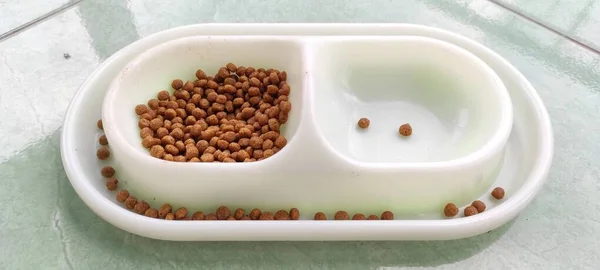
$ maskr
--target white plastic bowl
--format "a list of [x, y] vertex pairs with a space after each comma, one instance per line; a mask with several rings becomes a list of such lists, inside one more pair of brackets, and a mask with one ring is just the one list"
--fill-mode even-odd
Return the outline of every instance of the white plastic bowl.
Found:
[[[73, 99], [66, 114], [61, 136], [61, 156], [66, 173], [72, 186], [82, 200], [90, 209], [112, 225], [129, 232], [151, 238], [184, 241], [242, 241], [297, 240], [308, 241], [339, 240], [441, 240], [462, 238], [484, 233], [499, 227], [514, 218], [533, 200], [546, 181], [553, 157], [553, 134], [548, 114], [541, 99], [527, 79], [512, 65], [495, 52], [472, 40], [448, 31], [425, 26], [406, 24], [200, 24], [175, 28], [148, 36], [127, 46], [103, 62], [81, 87]], [[103, 132], [98, 130], [95, 123], [101, 117], [102, 103], [111, 82], [124, 67], [141, 52], [166, 41], [193, 35], [251, 35], [269, 35], [344, 36], [423, 36], [446, 41], [466, 49], [485, 61], [500, 76], [507, 88], [514, 106], [514, 125], [506, 147], [504, 164], [493, 185], [504, 187], [507, 196], [501, 201], [491, 200], [488, 191], [482, 192], [478, 198], [487, 204], [486, 212], [473, 216], [450, 219], [443, 218], [440, 210], [417, 216], [397, 214], [395, 221], [311, 221], [313, 213], [300, 208], [303, 221], [279, 221], [227, 222], [217, 221], [183, 222], [154, 219], [139, 215], [126, 209], [115, 200], [115, 194], [106, 190], [103, 179], [99, 172], [102, 166], [115, 163], [112, 158], [105, 162], [98, 162], [94, 155], [98, 146], [96, 140]], [[162, 202], [148, 198], [139, 198], [149, 201], [154, 208]], [[283, 208], [273, 204], [267, 210], [272, 211]], [[118, 184], [122, 188], [129, 188], [124, 180]], [[198, 207], [204, 211], [214, 211], [207, 207]], [[351, 207], [344, 207], [351, 213], [356, 212]], [[254, 206], [246, 205], [247, 210]], [[333, 213], [325, 211], [329, 216]]]
[[[295, 207], [311, 212], [350, 208], [362, 212], [379, 212], [390, 208], [401, 214], [413, 214], [440, 210], [448, 201], [461, 205], [473, 200], [493, 182], [501, 164], [503, 150], [512, 128], [512, 105], [502, 81], [485, 63], [464, 49], [446, 42], [422, 37], [343, 37], [277, 36], [192, 36], [165, 42], [142, 53], [127, 65], [112, 82], [104, 101], [102, 119], [120, 181], [126, 181], [129, 191], [140, 197], [192, 208], [214, 208], [218, 206], [268, 208], [276, 205], [282, 209]], [[288, 139], [288, 145], [273, 157], [254, 163], [183, 163], [169, 162], [151, 157], [141, 144], [134, 107], [154, 97], [160, 90], [167, 89], [173, 79], [193, 80], [196, 69], [200, 68], [213, 75], [218, 68], [230, 62], [240, 65], [287, 70], [291, 93], [292, 111], [283, 133]], [[398, 133], [398, 126], [409, 121], [415, 129], [411, 137], [401, 137]], [[355, 129], [358, 119], [364, 116], [371, 118], [371, 127], [366, 130]]]

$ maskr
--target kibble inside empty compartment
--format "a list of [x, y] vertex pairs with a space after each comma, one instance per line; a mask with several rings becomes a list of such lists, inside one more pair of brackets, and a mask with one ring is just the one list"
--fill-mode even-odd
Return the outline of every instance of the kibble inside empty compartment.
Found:
[[[489, 67], [473, 55], [449, 43], [420, 37], [381, 37], [368, 39], [359, 37], [337, 37], [316, 41], [313, 49], [315, 61], [310, 65], [314, 72], [311, 78], [313, 114], [319, 130], [329, 145], [340, 155], [356, 162], [373, 163], [409, 163], [440, 162], [456, 160], [486, 148], [497, 147], [506, 141], [512, 121], [512, 109], [509, 98], [501, 82]], [[364, 117], [370, 120], [369, 128], [360, 128], [356, 121]], [[399, 127], [409, 123], [413, 133], [408, 137]]]

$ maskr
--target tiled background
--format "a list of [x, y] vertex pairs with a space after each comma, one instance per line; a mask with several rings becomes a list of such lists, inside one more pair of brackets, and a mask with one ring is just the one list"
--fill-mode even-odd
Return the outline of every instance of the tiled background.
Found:
[[[0, 116], [0, 189], [0, 269], [185, 268], [237, 269], [242, 268], [390, 269], [396, 267], [414, 267], [455, 269], [596, 269], [600, 263], [600, 140], [600, 56], [595, 50], [600, 47], [600, 1], [592, 0], [357, 0], [353, 1], [285, 0], [183, 0], [177, 1], [143, 0], [97, 0], [67, 1], [0, 0]], [[151, 240], [125, 233], [106, 223], [93, 214], [75, 194], [64, 174], [58, 149], [59, 132], [66, 107], [78, 87], [102, 61], [121, 48], [138, 39], [158, 31], [181, 25], [207, 22], [403, 22], [424, 24], [452, 30], [476, 40], [500, 53], [524, 73], [538, 90], [551, 115], [556, 139], [555, 160], [547, 184], [533, 203], [514, 221], [495, 231], [469, 239], [441, 242], [238, 243], [176, 243]]]

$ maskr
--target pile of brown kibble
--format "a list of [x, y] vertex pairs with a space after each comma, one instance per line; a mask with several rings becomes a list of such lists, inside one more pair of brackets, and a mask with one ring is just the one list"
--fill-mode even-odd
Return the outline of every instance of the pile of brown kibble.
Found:
[[214, 76], [207, 76], [203, 70], [196, 70], [197, 80], [184, 82], [178, 78], [172, 81], [172, 93], [166, 90], [160, 91], [155, 99], [148, 100], [147, 105], [142, 104], [135, 106], [135, 112], [139, 117], [138, 124], [143, 147], [148, 148], [153, 157], [170, 161], [187, 162], [249, 162], [258, 161], [271, 157], [287, 145], [287, 140], [280, 132], [281, 127], [287, 122], [292, 106], [288, 99], [290, 87], [287, 83], [287, 73], [279, 70], [237, 66], [229, 62], [225, 67], [221, 67]]

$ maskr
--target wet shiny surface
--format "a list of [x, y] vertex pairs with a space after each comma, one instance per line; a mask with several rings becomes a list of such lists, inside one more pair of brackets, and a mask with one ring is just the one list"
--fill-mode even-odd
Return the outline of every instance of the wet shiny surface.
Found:
[[[566, 39], [485, 0], [329, 1], [209, 1], [160, 1], [122, 0], [100, 1], [87, 0], [0, 43], [0, 115], [0, 188], [3, 209], [0, 218], [0, 269], [47, 268], [51, 269], [126, 268], [154, 269], [207, 267], [214, 269], [265, 268], [327, 268], [362, 269], [396, 267], [431, 267], [471, 269], [536, 269], [595, 268], [600, 262], [599, 246], [600, 240], [600, 145], [600, 56]], [[441, 242], [240, 243], [179, 243], [155, 241], [128, 234], [106, 223], [89, 210], [73, 191], [63, 171], [58, 146], [60, 128], [67, 105], [77, 88], [103, 60], [124, 46], [144, 36], [176, 26], [203, 22], [407, 22], [435, 26], [454, 31], [474, 39], [496, 51], [520, 69], [538, 90], [548, 109], [554, 126], [556, 144], [554, 164], [546, 186], [532, 204], [513, 222], [495, 231], [469, 239]], [[0, 1], [0, 27], [1, 33], [29, 20], [4, 11], [5, 4], [23, 8], [32, 4], [28, 1]], [[576, 36], [598, 43], [599, 26], [591, 18], [571, 32]], [[36, 17], [52, 9], [39, 4], [29, 10]], [[591, 5], [589, 18], [597, 17], [599, 3]], [[568, 29], [567, 21], [559, 18], [554, 22]]]

